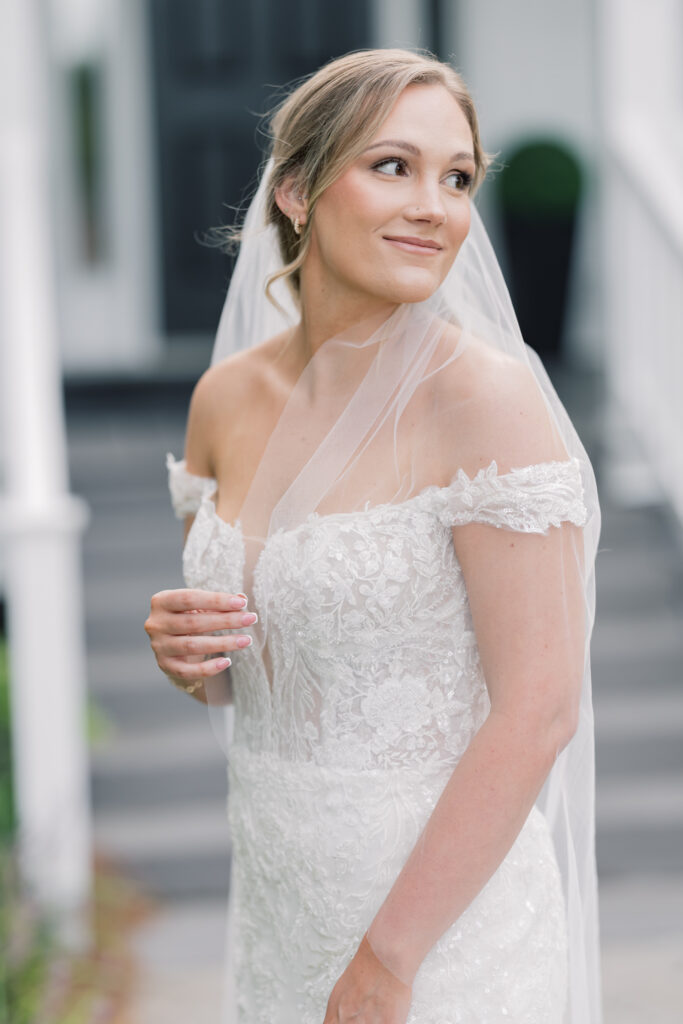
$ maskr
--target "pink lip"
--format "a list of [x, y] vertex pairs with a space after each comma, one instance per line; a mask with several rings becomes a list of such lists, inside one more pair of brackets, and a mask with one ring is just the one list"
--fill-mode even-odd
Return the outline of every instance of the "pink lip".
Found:
[[425, 252], [425, 250], [432, 252], [440, 251], [442, 247], [435, 242], [430, 240], [404, 236], [383, 236], [385, 240], [389, 241], [403, 248], [407, 251], [417, 252]]

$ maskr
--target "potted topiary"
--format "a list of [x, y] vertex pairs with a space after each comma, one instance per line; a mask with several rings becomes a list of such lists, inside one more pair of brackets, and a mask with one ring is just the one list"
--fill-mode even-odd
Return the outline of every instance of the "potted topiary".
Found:
[[495, 180], [508, 263], [509, 286], [524, 339], [539, 355], [556, 359], [561, 357], [568, 289], [576, 222], [582, 190], [582, 173], [577, 159], [564, 143], [550, 139], [541, 138], [527, 140], [516, 148]]

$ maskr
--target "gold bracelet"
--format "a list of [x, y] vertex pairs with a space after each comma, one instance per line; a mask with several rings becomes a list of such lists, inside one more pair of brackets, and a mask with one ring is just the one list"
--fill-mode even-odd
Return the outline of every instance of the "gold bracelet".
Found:
[[204, 680], [201, 678], [186, 685], [175, 681], [176, 680], [170, 679], [170, 680], [173, 685], [184, 693], [192, 694], [203, 684]]

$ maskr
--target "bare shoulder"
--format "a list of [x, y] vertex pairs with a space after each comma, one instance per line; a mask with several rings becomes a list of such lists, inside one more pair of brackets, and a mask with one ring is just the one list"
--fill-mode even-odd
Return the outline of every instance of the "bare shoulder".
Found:
[[535, 378], [530, 368], [523, 362], [491, 344], [478, 335], [469, 332], [464, 338], [461, 328], [454, 324], [446, 323], [439, 342], [438, 360], [446, 369], [440, 376], [441, 386], [448, 391], [453, 390], [463, 398], [468, 394], [476, 394], [492, 388], [500, 389], [499, 398], [506, 392], [510, 397], [518, 390], [531, 392], [536, 386]]
[[464, 461], [467, 472], [475, 472], [495, 459], [500, 473], [517, 466], [567, 458], [567, 453], [539, 383], [529, 363], [494, 347], [479, 336], [470, 335], [462, 345], [459, 328], [451, 324], [444, 334], [444, 343], [454, 356], [439, 376], [440, 400], [454, 402], [460, 410], [461, 428], [469, 436], [475, 439], [475, 448]]
[[194, 386], [189, 406], [186, 431], [185, 454], [188, 470], [199, 475], [216, 477], [225, 451], [237, 449], [244, 437], [258, 429], [259, 414], [270, 406], [277, 386], [277, 359], [283, 347], [286, 331], [252, 348], [239, 351], [206, 369]]

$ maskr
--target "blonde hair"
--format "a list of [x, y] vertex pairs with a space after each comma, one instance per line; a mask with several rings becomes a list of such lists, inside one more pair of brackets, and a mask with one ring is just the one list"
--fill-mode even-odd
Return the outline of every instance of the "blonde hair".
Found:
[[[270, 293], [271, 285], [284, 276], [295, 300], [299, 302], [300, 270], [310, 245], [310, 227], [317, 199], [363, 150], [390, 112], [400, 93], [411, 84], [441, 84], [456, 99], [468, 122], [472, 134], [475, 169], [469, 192], [471, 197], [479, 187], [494, 156], [483, 151], [473, 99], [460, 74], [426, 50], [414, 51], [393, 48], [357, 50], [331, 61], [295, 86], [269, 114], [270, 157], [275, 161], [268, 184], [266, 222], [276, 226], [284, 266], [267, 279], [265, 294], [274, 305], [279, 305]], [[296, 234], [289, 219], [276, 204], [275, 190], [291, 178], [301, 194], [308, 196], [307, 216], [300, 235]], [[226, 229], [223, 237], [234, 245], [241, 239], [240, 226]]]

